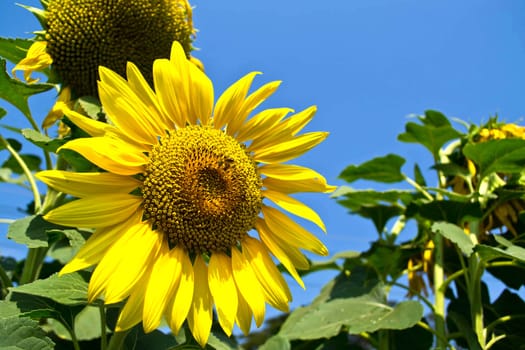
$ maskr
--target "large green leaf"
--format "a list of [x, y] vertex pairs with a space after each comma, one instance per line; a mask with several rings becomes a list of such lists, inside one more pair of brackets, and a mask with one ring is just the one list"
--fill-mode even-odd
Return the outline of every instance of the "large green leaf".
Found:
[[71, 306], [79, 305], [83, 305], [87, 303], [87, 293], [89, 274], [85, 272], [76, 272], [68, 274], [59, 277], [57, 274], [53, 275], [46, 279], [39, 280], [10, 289], [11, 293], [20, 293], [33, 295], [48, 298], [58, 303]]
[[476, 246], [475, 249], [479, 254], [482, 259], [488, 261], [500, 258], [503, 258], [520, 261], [521, 263], [525, 263], [525, 249], [513, 244], [507, 240], [500, 236], [499, 237], [495, 235], [494, 237], [498, 243], [502, 244], [505, 247], [503, 248], [494, 247], [482, 244]]
[[365, 218], [370, 218], [373, 222], [376, 229], [378, 233], [382, 233], [387, 223], [391, 218], [399, 216], [404, 213], [404, 209], [398, 206], [377, 205], [375, 206], [364, 206], [357, 211], [356, 213]]
[[485, 142], [467, 144], [463, 149], [464, 155], [478, 165], [480, 169], [481, 179], [493, 172], [502, 173], [518, 173], [522, 172], [525, 166], [525, 140], [521, 139], [503, 139], [501, 140], [492, 140]]
[[259, 350], [290, 350], [291, 346], [289, 342], [286, 338], [279, 335], [274, 335], [274, 336], [270, 338], [260, 347], [259, 346]]
[[458, 226], [447, 222], [437, 222], [432, 225], [431, 230], [443, 236], [451, 241], [456, 244], [461, 251], [467, 256], [469, 256], [473, 253], [474, 244], [464, 230]]
[[27, 318], [20, 318], [16, 317], [4, 318], [0, 318], [0, 348], [8, 350], [42, 350], [53, 349], [54, 343], [47, 337], [42, 329], [38, 326], [38, 322]]
[[353, 211], [357, 211], [364, 206], [374, 206], [379, 204], [390, 203], [390, 204], [401, 203], [405, 204], [410, 202], [414, 198], [414, 194], [410, 191], [404, 190], [396, 190], [378, 191], [370, 189], [368, 190], [356, 190], [347, 186], [340, 186], [332, 196], [336, 198], [340, 204], [348, 208]]
[[358, 334], [362, 332], [372, 332], [382, 329], [405, 329], [413, 326], [423, 317], [423, 307], [418, 301], [404, 301], [393, 307], [381, 300], [373, 293], [359, 297], [334, 300], [311, 307], [300, 308], [292, 313], [288, 319], [283, 325], [279, 334], [289, 339], [301, 339], [305, 340], [332, 337], [338, 334], [344, 325], [350, 334]]
[[6, 59], [15, 64], [17, 63], [25, 57], [30, 46], [34, 43], [34, 39], [26, 39], [16, 38], [16, 39], [0, 37], [0, 56]]
[[28, 140], [37, 146], [49, 152], [55, 153], [58, 148], [63, 145], [67, 141], [58, 139], [53, 139], [48, 136], [41, 133], [33, 129], [22, 129], [21, 131], [23, 136]]
[[47, 231], [55, 229], [63, 229], [63, 227], [48, 222], [38, 215], [33, 215], [14, 221], [9, 227], [7, 237], [18, 243], [26, 245], [30, 248], [44, 247], [48, 247], [48, 238]]
[[[75, 334], [78, 340], [90, 340], [98, 338], [101, 336], [101, 324], [100, 311], [98, 306], [94, 306], [88, 305], [74, 317], [74, 328]], [[49, 321], [50, 326], [59, 337], [63, 339], [71, 340], [71, 336], [69, 332], [62, 323], [55, 321]]]
[[0, 98], [4, 99], [20, 110], [27, 118], [31, 115], [28, 103], [28, 98], [33, 95], [47, 91], [53, 88], [55, 85], [43, 83], [28, 84], [12, 78], [6, 73], [6, 62], [4, 59], [0, 59]]
[[389, 154], [382, 157], [378, 157], [357, 166], [353, 165], [348, 166], [340, 175], [341, 178], [350, 183], [359, 179], [375, 181], [386, 183], [395, 183], [404, 180], [404, 176], [401, 172], [401, 168], [405, 162], [405, 159], [400, 156], [393, 154]]
[[450, 123], [445, 116], [438, 112], [434, 111], [426, 111], [425, 116], [418, 118], [422, 121], [423, 125], [409, 121], [405, 126], [405, 132], [398, 136], [398, 140], [411, 143], [418, 143], [426, 147], [437, 159], [440, 148], [444, 146], [446, 142], [458, 138], [462, 134], [452, 127]]

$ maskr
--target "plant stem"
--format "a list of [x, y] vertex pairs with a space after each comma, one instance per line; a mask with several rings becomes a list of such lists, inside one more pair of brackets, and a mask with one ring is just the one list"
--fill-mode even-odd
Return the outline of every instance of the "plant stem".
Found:
[[1, 292], [0, 299], [4, 299], [7, 294], [7, 288], [12, 287], [12, 282], [3, 267], [0, 264], [0, 278]]
[[107, 350], [118, 350], [122, 349], [122, 346], [126, 337], [130, 330], [125, 330], [127, 331], [118, 332], [114, 332], [112, 337], [111, 338]]
[[448, 345], [446, 333], [445, 322], [445, 288], [442, 288], [444, 281], [444, 274], [443, 237], [437, 233], [434, 238], [434, 257], [435, 261], [434, 266], [434, 294], [435, 298], [434, 303], [434, 308], [435, 326], [437, 338], [437, 348], [446, 349]]
[[[481, 348], [484, 349], [486, 345], [486, 335], [484, 329], [483, 309], [481, 293], [481, 280], [484, 270], [484, 266], [477, 253], [473, 252], [469, 258], [469, 264], [468, 268], [469, 272], [469, 282], [467, 286], [470, 305], [471, 317], [473, 325], [473, 329], [476, 335]], [[469, 226], [471, 231], [470, 238], [475, 245], [478, 244], [477, 238], [477, 234], [479, 230], [479, 225], [478, 221], [474, 220], [469, 223]]]
[[106, 318], [104, 305], [100, 302], [99, 308], [99, 312], [101, 324], [101, 350], [106, 350], [107, 348], [107, 341], [106, 322]]
[[34, 178], [30, 170], [24, 160], [20, 156], [17, 151], [13, 149], [6, 139], [0, 135], [0, 143], [1, 141], [12, 156], [17, 162], [21, 168], [29, 183], [33, 194], [34, 200], [34, 204], [35, 212], [39, 212], [41, 208], [41, 200], [39, 191]]
[[22, 272], [20, 280], [20, 284], [24, 284], [32, 282], [37, 279], [41, 269], [43, 262], [48, 250], [48, 247], [39, 247], [37, 248], [30, 248], [27, 255]]

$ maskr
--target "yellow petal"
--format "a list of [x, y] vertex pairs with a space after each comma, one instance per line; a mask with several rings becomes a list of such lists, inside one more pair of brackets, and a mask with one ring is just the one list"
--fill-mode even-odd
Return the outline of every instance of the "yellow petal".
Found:
[[251, 139], [261, 139], [269, 136], [272, 132], [274, 127], [289, 113], [293, 112], [293, 110], [289, 108], [276, 108], [272, 109], [267, 109], [255, 115], [247, 122], [240, 127], [239, 132], [236, 138], [240, 143]]
[[62, 192], [67, 193], [80, 198], [92, 196], [103, 195], [109, 193], [120, 193], [125, 194], [130, 192], [140, 186], [140, 182], [132, 177], [119, 175], [111, 173], [77, 173], [68, 171], [54, 170], [46, 170], [36, 174], [37, 178], [55, 189]]
[[256, 153], [267, 148], [273, 147], [288, 141], [292, 141], [297, 133], [299, 131], [310, 122], [314, 115], [316, 110], [316, 107], [310, 107], [296, 114], [291, 116], [282, 122], [272, 128], [268, 134], [253, 139], [253, 141], [250, 145], [250, 150]]
[[170, 327], [174, 334], [178, 334], [179, 330], [187, 316], [193, 301], [194, 285], [194, 272], [192, 264], [187, 253], [179, 246], [174, 247], [176, 248], [171, 249], [170, 254], [171, 258], [178, 261], [181, 265], [181, 269], [180, 278], [178, 282], [178, 286], [175, 287], [171, 301], [166, 314]]
[[184, 127], [186, 120], [186, 114], [188, 107], [186, 104], [187, 99], [185, 95], [186, 94], [180, 73], [175, 70], [172, 63], [166, 59], [158, 59], [154, 61], [153, 68], [153, 73], [155, 90], [160, 104], [165, 114], [171, 117], [171, 123], [180, 128]]
[[263, 288], [266, 301], [275, 308], [285, 312], [289, 312], [289, 307], [288, 303], [292, 299], [290, 291], [280, 272], [262, 244], [257, 239], [247, 236], [242, 243], [243, 253], [253, 269], [258, 280]]
[[214, 92], [213, 85], [210, 79], [205, 75], [203, 71], [193, 64], [189, 65], [191, 80], [190, 96], [189, 97], [191, 106], [189, 110], [189, 114], [187, 115], [189, 123], [195, 125], [199, 119], [205, 125], [210, 121], [214, 100]]
[[298, 273], [293, 262], [277, 243], [275, 242], [274, 235], [271, 233], [263, 219], [259, 218], [254, 226], [258, 232], [262, 242], [268, 249], [283, 265], [287, 269], [290, 274], [304, 290], [304, 283]]
[[181, 265], [180, 261], [172, 258], [169, 251], [168, 243], [164, 240], [160, 251], [153, 266], [148, 283], [144, 301], [143, 322], [144, 331], [147, 333], [156, 329], [160, 324], [163, 315], [173, 291], [180, 279]]
[[110, 172], [121, 175], [134, 175], [143, 172], [143, 167], [148, 161], [147, 157], [143, 154], [144, 150], [139, 149], [130, 144], [119, 139], [108, 137], [93, 137], [91, 138], [81, 138], [70, 141], [58, 149], [70, 149], [80, 154], [94, 164], [103, 169]]
[[238, 308], [236, 318], [236, 322], [246, 337], [250, 332], [252, 316], [253, 315], [249, 305], [240, 293], [238, 295]]
[[72, 110], [66, 106], [62, 105], [62, 112], [77, 126], [91, 136], [98, 137], [104, 136], [107, 132], [119, 134], [118, 130], [113, 126], [109, 125], [109, 124], [97, 121]]
[[187, 317], [189, 327], [196, 341], [203, 347], [205, 346], [208, 340], [211, 329], [212, 321], [213, 317], [212, 312], [212, 297], [211, 297], [208, 285], [208, 273], [206, 264], [200, 255], [197, 255], [194, 263], [195, 285], [192, 305]]
[[115, 327], [115, 332], [121, 332], [127, 330], [131, 328], [137, 324], [142, 321], [144, 300], [144, 296], [148, 285], [148, 279], [147, 275], [138, 281], [133, 291], [130, 295], [123, 308], [120, 314]]
[[35, 71], [41, 71], [48, 67], [52, 64], [52, 58], [47, 52], [47, 41], [35, 41], [29, 48], [25, 58], [22, 59], [12, 70], [12, 74], [15, 75], [15, 72], [18, 70], [24, 71], [24, 78], [27, 83], [36, 83], [40, 80], [31, 78], [31, 74]]
[[322, 220], [316, 212], [307, 206], [303, 203], [287, 195], [280, 192], [268, 190], [262, 190], [263, 196], [287, 211], [295, 215], [308, 220], [314, 223], [320, 227], [325, 233], [326, 231], [325, 225]]
[[57, 208], [44, 215], [44, 219], [50, 222], [61, 225], [67, 226], [87, 228], [98, 228], [110, 226], [126, 221], [131, 217], [137, 215], [137, 210], [143, 200], [139, 197], [125, 194], [107, 194], [93, 197], [75, 200]]
[[328, 255], [328, 251], [325, 245], [311, 233], [296, 223], [286, 215], [275, 208], [266, 206], [263, 205], [262, 210], [265, 220], [270, 230], [275, 233], [284, 241], [293, 246], [303, 248], [324, 256]]
[[320, 174], [311, 169], [295, 165], [283, 164], [267, 164], [259, 167], [259, 171], [267, 177], [263, 181], [263, 185], [272, 191], [284, 193], [309, 192], [332, 192], [337, 187], [328, 185], [325, 178]]
[[238, 299], [237, 294], [237, 289], [233, 277], [231, 260], [227, 255], [218, 252], [214, 252], [209, 260], [208, 277], [209, 285], [211, 294], [214, 300], [215, 306], [217, 310], [219, 322], [225, 333], [229, 336], [231, 335], [237, 312]]
[[227, 124], [227, 128], [226, 130], [228, 134], [233, 136], [239, 129], [246, 119], [251, 112], [277, 90], [281, 82], [279, 81], [276, 81], [265, 84], [247, 97], [240, 107], [235, 113], [231, 115], [229, 120]]
[[236, 247], [231, 250], [233, 275], [239, 292], [245, 299], [253, 313], [256, 324], [258, 327], [264, 322], [265, 310], [264, 295], [261, 287], [247, 259], [240, 253]]
[[88, 289], [88, 297], [92, 300], [102, 291], [96, 286], [104, 286], [105, 294], [105, 304], [112, 304], [121, 301], [126, 298], [145, 272], [150, 269], [156, 259], [164, 238], [162, 234], [152, 230], [147, 223], [139, 223], [133, 227], [118, 240], [110, 249], [94, 270]]
[[157, 142], [157, 137], [163, 135], [164, 131], [158, 122], [160, 115], [150, 115], [151, 111], [136, 95], [125, 80], [118, 74], [105, 67], [99, 67], [100, 80], [98, 84], [98, 88], [100, 99], [105, 111], [109, 118], [121, 131], [132, 139], [144, 144], [150, 145]]
[[129, 86], [148, 110], [151, 116], [155, 116], [160, 131], [164, 131], [164, 129], [173, 129], [173, 123], [169, 117], [164, 112], [154, 92], [136, 65], [128, 61], [126, 73]]
[[128, 230], [135, 221], [130, 220], [121, 224], [110, 227], [97, 229], [81, 248], [71, 261], [64, 266], [58, 274], [61, 275], [84, 269], [97, 263], [102, 259], [106, 252], [116, 240], [120, 237], [119, 234]]
[[246, 96], [255, 76], [261, 72], [251, 72], [244, 76], [224, 91], [217, 101], [214, 112], [214, 120], [213, 120], [215, 128], [220, 129], [228, 123], [232, 116], [237, 114]]
[[[276, 163], [285, 162], [301, 155], [314, 147], [323, 141], [328, 136], [328, 132], [311, 132], [295, 137], [291, 140], [276, 144], [276, 145], [258, 150], [254, 154], [254, 160], [263, 163]], [[248, 152], [253, 151], [250, 144], [247, 149]]]

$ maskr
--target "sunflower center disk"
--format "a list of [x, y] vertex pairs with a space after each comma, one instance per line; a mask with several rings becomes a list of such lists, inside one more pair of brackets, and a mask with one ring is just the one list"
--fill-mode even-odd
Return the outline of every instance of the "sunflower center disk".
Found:
[[145, 218], [151, 222], [154, 229], [159, 230], [165, 234], [171, 247], [180, 244], [193, 253], [207, 253], [217, 251], [227, 252], [241, 240], [253, 226], [261, 207], [261, 179], [258, 174], [256, 164], [240, 143], [220, 130], [199, 126], [189, 126], [162, 137], [150, 153], [150, 160], [146, 168], [142, 191], [144, 200]]

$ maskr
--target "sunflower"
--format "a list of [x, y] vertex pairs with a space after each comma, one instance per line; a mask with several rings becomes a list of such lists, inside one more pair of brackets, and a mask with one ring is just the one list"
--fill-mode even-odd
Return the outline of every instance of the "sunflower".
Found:
[[32, 12], [36, 13], [44, 30], [37, 33], [37, 40], [28, 51], [27, 56], [14, 67], [13, 72], [23, 70], [26, 81], [34, 82], [30, 75], [34, 71], [41, 71], [51, 65], [53, 74], [66, 86], [70, 87], [73, 97], [97, 96], [97, 78], [98, 67], [103, 65], [122, 75], [126, 72], [126, 61], [132, 61], [137, 65], [148, 81], [152, 82], [151, 71], [153, 61], [157, 58], [168, 58], [172, 41], [180, 41], [189, 59], [195, 32], [192, 21], [192, 9], [187, 0], [117, 0], [113, 1], [99, 0], [51, 0], [43, 2], [44, 9], [31, 8]]
[[317, 109], [313, 106], [295, 114], [288, 108], [265, 109], [248, 118], [252, 111], [277, 90], [280, 81], [271, 82], [248, 94], [257, 72], [247, 74], [226, 90], [213, 107], [214, 91], [210, 79], [187, 58], [180, 44], [174, 41], [170, 59], [157, 59], [153, 66], [154, 91], [135, 65], [127, 63], [127, 81], [108, 68], [100, 67], [99, 92], [102, 104], [111, 122], [107, 124], [90, 119], [70, 110], [64, 111], [68, 118], [91, 136], [70, 141], [60, 148], [77, 152], [100, 168], [101, 172], [81, 173], [54, 170], [40, 172], [37, 177], [50, 186], [79, 198], [47, 213], [44, 219], [61, 225], [94, 228], [95, 232], [72, 260], [59, 273], [64, 274], [96, 265], [89, 283], [88, 294], [89, 303], [102, 296], [107, 305], [127, 300], [118, 319], [116, 331], [127, 330], [142, 321], [145, 332], [157, 329], [163, 316], [176, 335], [186, 319], [194, 338], [203, 346], [207, 343], [212, 323], [214, 305], [220, 326], [229, 336], [235, 323], [247, 334], [253, 318], [258, 327], [264, 321], [266, 303], [279, 310], [288, 311], [291, 294], [273, 259], [277, 258], [298, 283], [305, 287], [296, 269], [309, 269], [309, 264], [302, 249], [324, 256], [328, 253], [322, 242], [280, 209], [312, 222], [325, 231], [325, 226], [316, 212], [290, 195], [299, 192], [330, 192], [334, 190], [319, 173], [305, 167], [284, 163], [299, 156], [322, 142], [327, 136], [326, 132], [299, 133], [312, 119]]

